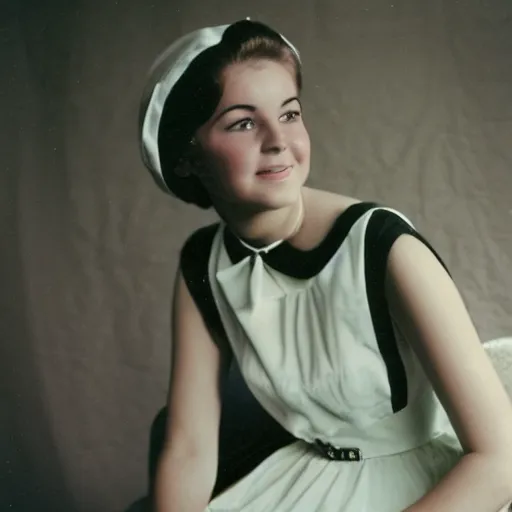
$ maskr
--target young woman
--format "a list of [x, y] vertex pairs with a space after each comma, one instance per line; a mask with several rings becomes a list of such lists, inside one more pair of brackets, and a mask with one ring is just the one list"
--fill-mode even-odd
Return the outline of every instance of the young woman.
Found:
[[[216, 210], [222, 221], [194, 232], [183, 247], [175, 288], [173, 316], [173, 356], [166, 440], [158, 466], [154, 506], [158, 512], [238, 511], [243, 512], [398, 512], [457, 511], [496, 512], [512, 501], [512, 414], [509, 399], [488, 359], [456, 287], [435, 251], [403, 215], [389, 208], [304, 186], [310, 171], [310, 140], [301, 114], [301, 59], [291, 43], [266, 25], [246, 20], [231, 25], [198, 30], [178, 40], [156, 61], [141, 109], [142, 158], [161, 187], [184, 201]], [[254, 398], [289, 437], [211, 500], [217, 476], [222, 378], [232, 356]], [[442, 421], [444, 410], [451, 421]]]

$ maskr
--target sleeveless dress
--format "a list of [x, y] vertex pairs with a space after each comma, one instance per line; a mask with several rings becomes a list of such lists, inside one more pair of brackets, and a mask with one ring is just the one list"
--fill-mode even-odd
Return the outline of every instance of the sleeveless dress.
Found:
[[[204, 512], [399, 512], [422, 497], [459, 461], [463, 451], [416, 355], [399, 331], [388, 311], [384, 286], [387, 259], [391, 246], [400, 235], [409, 234], [422, 241], [440, 258], [402, 213], [373, 203], [357, 203], [341, 213], [321, 244], [312, 250], [300, 251], [284, 241], [264, 249], [252, 249], [237, 238], [221, 223], [209, 229], [209, 247], [200, 251], [207, 270], [199, 293], [197, 278], [185, 278], [208, 326], [216, 326], [214, 339], [225, 338], [248, 388], [264, 410], [293, 440], [269, 453], [241, 478], [212, 499]], [[189, 249], [182, 251], [182, 263], [198, 258], [199, 231], [187, 243]], [[208, 308], [204, 285], [212, 302]]]

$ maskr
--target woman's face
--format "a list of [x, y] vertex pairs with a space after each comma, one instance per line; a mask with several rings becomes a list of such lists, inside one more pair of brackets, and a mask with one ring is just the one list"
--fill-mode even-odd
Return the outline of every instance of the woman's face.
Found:
[[224, 70], [222, 77], [223, 94], [215, 112], [208, 122], [198, 130], [197, 136], [206, 164], [203, 169], [196, 172], [209, 192], [216, 206], [246, 207], [251, 210], [277, 209], [295, 203], [309, 172], [310, 158], [310, 139], [302, 119], [302, 111], [293, 71], [288, 66], [269, 60], [256, 60], [231, 65]]

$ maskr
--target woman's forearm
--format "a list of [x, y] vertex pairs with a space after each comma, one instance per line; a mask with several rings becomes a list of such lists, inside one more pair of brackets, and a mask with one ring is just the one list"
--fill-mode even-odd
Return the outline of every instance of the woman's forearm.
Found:
[[454, 512], [463, 511], [486, 512], [497, 512], [503, 509], [512, 499], [512, 460], [501, 457], [474, 453], [470, 453], [462, 457], [457, 465], [428, 493], [415, 504], [407, 508], [404, 512]]
[[215, 481], [216, 470], [204, 457], [177, 455], [170, 453], [164, 453], [159, 462], [156, 478], [153, 501], [153, 512], [203, 512], [209, 502]]

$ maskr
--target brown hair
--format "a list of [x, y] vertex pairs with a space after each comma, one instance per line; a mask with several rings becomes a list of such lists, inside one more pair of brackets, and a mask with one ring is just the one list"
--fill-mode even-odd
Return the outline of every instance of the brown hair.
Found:
[[162, 172], [165, 182], [174, 195], [186, 202], [194, 204], [205, 209], [210, 208], [212, 203], [208, 193], [198, 178], [193, 175], [185, 177], [178, 176], [175, 171], [179, 163], [190, 156], [190, 146], [189, 142], [199, 127], [203, 125], [213, 114], [222, 95], [222, 72], [231, 64], [244, 62], [251, 60], [267, 59], [279, 62], [293, 70], [298, 92], [302, 90], [302, 78], [300, 61], [295, 53], [279, 34], [264, 24], [244, 20], [228, 27], [224, 33], [220, 43], [204, 51], [195, 58], [173, 88], [164, 105], [158, 135], [158, 145]]

